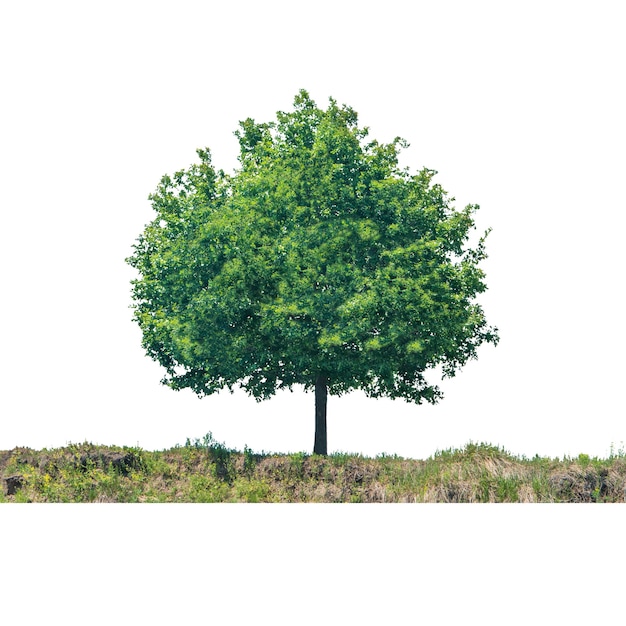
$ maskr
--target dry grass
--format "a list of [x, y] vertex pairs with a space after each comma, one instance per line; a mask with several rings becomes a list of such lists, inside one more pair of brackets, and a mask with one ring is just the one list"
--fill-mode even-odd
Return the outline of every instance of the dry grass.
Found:
[[582, 455], [574, 459], [518, 458], [501, 449], [485, 444], [468, 444], [464, 449], [443, 451], [424, 461], [384, 456], [373, 459], [355, 455], [339, 454], [323, 457], [301, 453], [288, 455], [255, 454], [246, 449], [243, 453], [227, 449], [209, 436], [169, 450], [152, 452], [134, 448], [104, 447], [86, 443], [58, 449], [37, 451], [22, 447], [0, 453], [1, 502], [370, 502], [375, 503], [453, 502], [457, 503], [498, 502], [623, 502], [626, 488], [626, 459], [623, 452], [601, 460]]

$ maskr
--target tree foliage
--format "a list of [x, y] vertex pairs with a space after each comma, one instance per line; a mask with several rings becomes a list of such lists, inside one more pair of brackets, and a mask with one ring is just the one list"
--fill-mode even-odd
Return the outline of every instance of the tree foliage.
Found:
[[309, 390], [322, 375], [330, 395], [361, 389], [371, 397], [387, 396], [434, 403], [442, 396], [438, 387], [426, 381], [425, 372], [440, 365], [445, 376], [451, 376], [470, 359], [476, 358], [481, 343], [498, 343], [497, 329], [490, 327], [475, 297], [486, 289], [479, 262], [485, 258], [484, 235], [473, 248], [468, 244], [477, 205], [455, 211], [446, 192], [432, 180], [436, 172], [425, 168], [414, 174], [398, 166], [398, 154], [406, 144], [400, 137], [387, 145], [368, 138], [368, 129], [359, 127], [356, 111], [331, 99], [326, 110], [319, 109], [305, 90], [296, 95], [292, 111], [277, 113], [275, 122], [261, 123], [246, 118], [235, 133], [240, 145], [239, 167], [231, 176], [214, 168], [209, 149], [198, 150], [199, 163], [163, 179], [150, 197], [156, 216], [136, 242], [129, 264], [139, 272], [133, 283], [134, 312], [147, 354], [162, 365], [166, 373], [163, 382], [174, 389], [189, 388], [201, 396], [239, 385], [259, 400], [270, 397], [279, 389], [302, 385]]

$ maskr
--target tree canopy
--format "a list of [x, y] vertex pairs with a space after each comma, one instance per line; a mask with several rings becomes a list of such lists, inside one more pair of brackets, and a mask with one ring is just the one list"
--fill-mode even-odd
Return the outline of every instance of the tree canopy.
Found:
[[473, 248], [468, 244], [477, 204], [455, 211], [446, 192], [432, 180], [437, 172], [425, 168], [413, 174], [398, 165], [398, 154], [406, 144], [400, 137], [387, 144], [368, 139], [368, 129], [359, 127], [356, 111], [331, 99], [326, 110], [320, 109], [303, 89], [295, 98], [292, 111], [277, 113], [275, 121], [263, 124], [247, 118], [235, 133], [240, 145], [239, 166], [231, 176], [213, 167], [209, 149], [197, 150], [200, 162], [163, 179], [150, 197], [156, 216], [137, 240], [128, 262], [140, 275], [133, 282], [134, 317], [143, 332], [143, 347], [166, 371], [163, 382], [174, 389], [189, 388], [201, 396], [238, 385], [259, 400], [271, 397], [278, 389], [299, 385], [316, 390], [316, 452], [326, 453], [325, 393], [339, 395], [359, 388], [372, 397], [384, 396], [434, 404], [442, 396], [439, 388], [426, 380], [425, 372], [440, 365], [444, 376], [453, 376], [468, 360], [476, 358], [481, 343], [498, 343], [497, 329], [489, 326], [475, 297], [486, 289], [479, 262], [485, 258], [484, 234]]

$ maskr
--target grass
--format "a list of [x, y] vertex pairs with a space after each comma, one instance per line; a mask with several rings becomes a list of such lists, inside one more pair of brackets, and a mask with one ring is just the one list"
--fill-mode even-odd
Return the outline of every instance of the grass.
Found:
[[301, 452], [287, 455], [255, 453], [246, 446], [242, 452], [226, 448], [209, 434], [202, 439], [188, 440], [184, 445], [161, 451], [146, 451], [136, 447], [99, 446], [90, 443], [72, 444], [62, 448], [37, 451], [24, 447], [0, 452], [0, 502], [251, 502], [386, 502], [623, 502], [626, 494], [626, 455], [622, 449], [603, 459], [582, 454], [575, 458], [515, 457], [505, 450], [485, 443], [469, 443], [464, 448], [439, 451], [425, 461], [385, 455], [372, 458], [342, 452], [323, 457]]

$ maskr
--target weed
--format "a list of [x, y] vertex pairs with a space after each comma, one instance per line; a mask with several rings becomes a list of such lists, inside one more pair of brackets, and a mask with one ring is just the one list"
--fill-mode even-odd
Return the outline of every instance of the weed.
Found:
[[333, 465], [340, 467], [346, 465], [350, 461], [356, 459], [363, 458], [358, 455], [345, 452], [336, 452], [328, 456]]
[[243, 462], [243, 470], [245, 475], [249, 477], [253, 474], [256, 466], [256, 460], [255, 456], [250, 448], [246, 445], [244, 445]]
[[230, 491], [228, 484], [209, 476], [203, 475], [192, 475], [189, 480], [188, 499], [189, 502], [203, 503], [214, 503], [227, 501]]
[[395, 454], [390, 454], [383, 452], [376, 456], [376, 458], [381, 460], [385, 459], [396, 460], [401, 460], [404, 458], [400, 456], [394, 453]]
[[478, 480], [477, 493], [477, 500], [480, 502], [490, 502], [492, 498], [491, 499], [492, 487], [491, 481], [488, 476], [483, 476]]
[[495, 493], [496, 493], [496, 502], [519, 502], [519, 497], [518, 492], [520, 484], [519, 479], [513, 478], [499, 477], [496, 481]]
[[237, 481], [234, 486], [235, 493], [238, 500], [251, 503], [266, 502], [271, 496], [271, 490], [269, 484], [259, 480], [244, 480], [242, 481]]
[[290, 465], [290, 477], [300, 480], [304, 477], [304, 466], [306, 455], [303, 451], [289, 455]]

